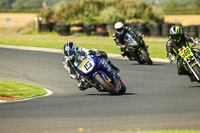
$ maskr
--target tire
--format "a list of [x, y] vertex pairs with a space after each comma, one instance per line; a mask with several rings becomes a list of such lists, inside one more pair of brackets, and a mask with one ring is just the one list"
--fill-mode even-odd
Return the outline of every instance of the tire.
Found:
[[[194, 72], [196, 73], [200, 80], [200, 69], [196, 64], [193, 68]], [[198, 81], [200, 81], [199, 79]]]
[[143, 62], [140, 58], [137, 53], [130, 50], [128, 50], [132, 52], [129, 52], [132, 57], [140, 64], [144, 64], [146, 62]]
[[143, 48], [141, 51], [140, 51], [142, 55], [143, 55], [146, 60], [147, 64], [152, 65], [153, 63], [149, 56], [144, 50]]
[[116, 87], [114, 85], [107, 83], [104, 79], [100, 74], [96, 74], [94, 78], [95, 78], [96, 82], [97, 80], [101, 86], [109, 92], [111, 93], [109, 94], [117, 95], [118, 93], [115, 89]]
[[126, 91], [126, 87], [124, 83], [120, 80], [121, 88], [121, 90], [119, 92], [120, 95], [124, 94]]

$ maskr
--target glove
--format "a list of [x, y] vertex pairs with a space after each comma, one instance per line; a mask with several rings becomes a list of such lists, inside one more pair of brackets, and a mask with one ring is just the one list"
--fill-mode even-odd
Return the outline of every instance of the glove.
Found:
[[121, 48], [125, 49], [126, 47], [126, 45], [120, 45]]
[[171, 62], [174, 62], [176, 60], [175, 56], [172, 55], [169, 57]]
[[123, 57], [127, 55], [126, 54], [123, 50], [121, 53], [121, 54]]
[[93, 50], [89, 50], [89, 52], [91, 55], [95, 55], [96, 53], [97, 52]]

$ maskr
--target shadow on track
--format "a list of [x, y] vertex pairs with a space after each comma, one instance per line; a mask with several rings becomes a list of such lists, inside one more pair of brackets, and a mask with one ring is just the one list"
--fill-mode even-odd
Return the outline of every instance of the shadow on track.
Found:
[[198, 86], [189, 86], [189, 88], [199, 88], [200, 90], [200, 85]]
[[131, 95], [136, 95], [138, 93], [127, 93], [120, 95], [114, 95], [107, 93], [108, 94], [102, 93], [104, 94], [100, 93], [98, 94], [87, 94], [85, 95], [94, 96], [118, 96]]
[[162, 66], [166, 64], [162, 63], [157, 62], [151, 65], [147, 64], [143, 64], [135, 63], [135, 62], [130, 65], [143, 66]]

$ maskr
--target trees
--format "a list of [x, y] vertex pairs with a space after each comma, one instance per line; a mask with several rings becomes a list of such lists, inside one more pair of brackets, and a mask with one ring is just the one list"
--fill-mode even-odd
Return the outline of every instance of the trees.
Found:
[[10, 9], [11, 7], [11, 6], [8, 0], [0, 0], [0, 9]]
[[122, 21], [126, 22], [130, 21], [135, 18], [144, 20], [145, 21], [149, 21], [153, 22], [155, 21], [159, 22], [163, 21], [163, 15], [161, 11], [159, 12], [155, 11], [154, 7], [144, 2], [139, 2], [135, 0], [76, 0], [76, 2], [69, 2], [63, 3], [56, 7], [56, 16], [59, 16], [63, 18], [62, 21], [68, 23], [68, 24], [73, 23], [79, 22], [80, 23], [106, 23], [118, 21]]
[[42, 7], [42, 2], [44, 1], [40, 0], [16, 0], [13, 4], [13, 9], [38, 9]]

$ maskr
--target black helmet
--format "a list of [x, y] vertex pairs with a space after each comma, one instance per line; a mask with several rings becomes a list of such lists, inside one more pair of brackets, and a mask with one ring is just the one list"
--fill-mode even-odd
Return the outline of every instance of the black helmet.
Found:
[[182, 31], [179, 26], [172, 26], [170, 29], [170, 38], [177, 42], [179, 42], [181, 40], [182, 32]]
[[64, 46], [63, 50], [65, 55], [67, 56], [71, 56], [75, 54], [76, 52], [76, 47], [73, 42], [67, 42]]

